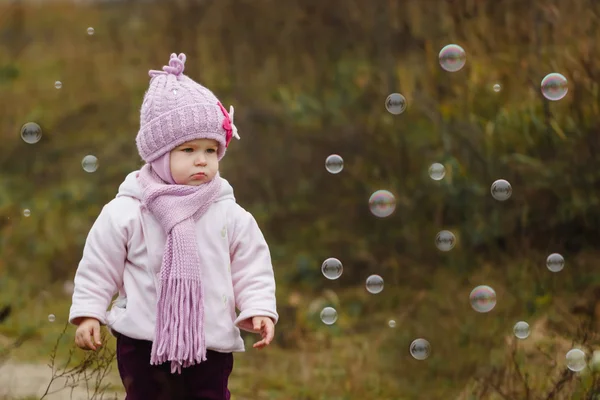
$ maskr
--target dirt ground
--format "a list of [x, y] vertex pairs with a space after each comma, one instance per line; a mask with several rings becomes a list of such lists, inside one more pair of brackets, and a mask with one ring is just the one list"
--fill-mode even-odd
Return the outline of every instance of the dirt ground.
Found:
[[[13, 361], [9, 361], [0, 366], [0, 400], [34, 399], [32, 398], [40, 399], [45, 392], [52, 375], [50, 369], [47, 365], [37, 364], [17, 363]], [[70, 388], [64, 389], [53, 394], [44, 397], [45, 400], [86, 400], [90, 398], [85, 387], [78, 387], [71, 392]], [[101, 398], [104, 400], [113, 399], [124, 400], [124, 393], [107, 393]], [[53, 382], [49, 392], [57, 391], [65, 386], [65, 379]], [[117, 382], [120, 382], [116, 375]]]

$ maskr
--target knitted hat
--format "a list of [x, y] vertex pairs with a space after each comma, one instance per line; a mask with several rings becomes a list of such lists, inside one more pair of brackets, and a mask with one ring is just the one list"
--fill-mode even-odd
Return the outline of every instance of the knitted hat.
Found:
[[220, 144], [217, 153], [219, 160], [223, 157], [233, 135], [239, 139], [233, 120], [234, 110], [231, 106], [229, 114], [213, 93], [208, 89], [183, 74], [186, 57], [183, 53], [177, 55], [172, 52], [168, 66], [164, 66], [162, 71], [150, 70], [149, 74], [151, 78], [149, 88], [145, 94], [140, 114], [140, 129], [136, 138], [136, 142], [139, 154], [146, 163], [150, 163], [185, 142], [197, 139], [214, 139]]

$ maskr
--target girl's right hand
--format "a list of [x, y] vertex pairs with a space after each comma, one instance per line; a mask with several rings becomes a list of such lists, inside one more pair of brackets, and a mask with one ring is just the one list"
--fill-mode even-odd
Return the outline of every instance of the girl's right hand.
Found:
[[78, 347], [84, 350], [91, 350], [95, 351], [101, 346], [100, 337], [100, 324], [98, 320], [94, 318], [84, 318], [79, 325], [76, 331], [75, 336], [75, 342]]

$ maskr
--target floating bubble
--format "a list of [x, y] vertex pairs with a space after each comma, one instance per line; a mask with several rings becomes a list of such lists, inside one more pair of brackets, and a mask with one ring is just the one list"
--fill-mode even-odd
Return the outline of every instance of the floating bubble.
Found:
[[63, 284], [63, 290], [64, 294], [68, 295], [72, 295], [74, 292], [74, 282], [72, 281], [65, 281]]
[[37, 124], [33, 122], [28, 122], [23, 125], [20, 132], [21, 137], [26, 143], [30, 144], [34, 144], [40, 141], [42, 135], [42, 131], [41, 127]]
[[336, 174], [340, 173], [343, 169], [344, 163], [342, 157], [336, 154], [331, 154], [333, 155], [329, 155], [326, 159], [325, 166], [327, 171], [332, 174]]
[[512, 187], [509, 182], [503, 179], [499, 179], [492, 183], [490, 190], [493, 198], [499, 201], [504, 201], [510, 198], [512, 194]]
[[384, 218], [389, 216], [395, 211], [396, 205], [396, 200], [393, 194], [386, 190], [378, 190], [372, 194], [369, 200], [369, 207], [372, 214], [380, 218]]
[[440, 181], [444, 178], [446, 173], [444, 165], [440, 163], [433, 163], [429, 168], [429, 170], [428, 170], [430, 178], [436, 181]]
[[422, 338], [418, 338], [413, 341], [410, 345], [409, 349], [411, 356], [417, 360], [424, 360], [428, 358], [431, 352], [430, 344], [427, 340]]
[[404, 96], [398, 93], [391, 93], [387, 98], [385, 104], [387, 111], [394, 115], [398, 115], [402, 113], [406, 110], [407, 104], [406, 100]]
[[491, 311], [495, 307], [496, 303], [496, 294], [494, 290], [490, 287], [486, 285], [480, 285], [472, 290], [469, 297], [472, 308], [476, 311], [481, 313], [485, 313]]
[[83, 158], [82, 163], [82, 167], [86, 172], [91, 173], [95, 172], [97, 170], [98, 166], [98, 161], [96, 157], [92, 155], [88, 155]]
[[342, 275], [343, 269], [343, 265], [338, 259], [334, 258], [327, 258], [323, 263], [321, 269], [324, 276], [328, 279], [333, 280], [338, 279]]
[[519, 339], [526, 339], [530, 334], [530, 328], [528, 323], [523, 321], [519, 321], [514, 325], [513, 330], [515, 336]]
[[441, 67], [445, 70], [449, 72], [456, 72], [463, 68], [466, 62], [466, 54], [463, 48], [455, 44], [451, 44], [446, 46], [440, 51], [439, 56], [439, 60]]
[[331, 325], [335, 323], [337, 320], [338, 316], [337, 312], [334, 308], [330, 307], [324, 307], [320, 314], [321, 321], [327, 325]]
[[586, 358], [585, 354], [582, 350], [578, 349], [572, 349], [566, 354], [567, 368], [575, 372], [579, 372], [583, 370], [586, 366]]
[[557, 101], [565, 97], [568, 92], [568, 82], [566, 78], [562, 75], [558, 73], [550, 73], [542, 80], [541, 85], [541, 90], [544, 97], [549, 100], [553, 101]]
[[376, 294], [380, 293], [383, 289], [384, 287], [384, 281], [382, 277], [378, 275], [372, 275], [367, 278], [366, 283], [366, 288], [369, 293]]
[[95, 32], [94, 28], [92, 27], [88, 27], [87, 30], [88, 35], [93, 35]]
[[456, 242], [456, 238], [454, 234], [447, 230], [442, 230], [436, 235], [435, 242], [436, 247], [440, 250], [446, 252], [452, 250], [455, 246]]
[[494, 92], [499, 92], [501, 90], [501, 86], [498, 84], [494, 84], [493, 87]]
[[552, 272], [557, 272], [561, 271], [564, 267], [565, 263], [563, 256], [557, 253], [552, 253], [547, 257], [546, 264], [548, 269]]
[[25, 217], [29, 217], [31, 215], [31, 211], [29, 209], [25, 209], [23, 210], [23, 214]]
[[49, 314], [48, 317], [48, 321], [51, 322], [55, 322], [56, 318], [54, 314]]
[[391, 318], [388, 322], [388, 326], [391, 328], [395, 328], [396, 326], [396, 321], [392, 319]]
[[61, 89], [62, 87], [62, 82], [60, 81], [55, 81], [55, 84], [54, 85], [56, 89]]

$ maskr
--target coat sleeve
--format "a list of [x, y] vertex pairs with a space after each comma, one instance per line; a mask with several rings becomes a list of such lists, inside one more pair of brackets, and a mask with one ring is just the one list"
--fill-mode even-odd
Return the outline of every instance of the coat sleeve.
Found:
[[269, 248], [263, 235], [255, 219], [251, 214], [241, 208], [237, 210], [233, 223], [232, 239], [230, 245], [231, 272], [236, 306], [240, 313], [234, 323], [239, 328], [253, 333], [251, 318], [257, 316], [270, 317], [276, 325], [279, 317], [276, 308], [276, 288], [272, 263]]
[[123, 275], [127, 253], [127, 241], [128, 235], [126, 227], [118, 223], [118, 198], [104, 206], [89, 233], [83, 251], [83, 255], [76, 272], [74, 280], [74, 290], [69, 318], [69, 323], [77, 323], [76, 319], [83, 317], [92, 317], [98, 319], [101, 324], [106, 324], [107, 309], [112, 298], [123, 284]]

